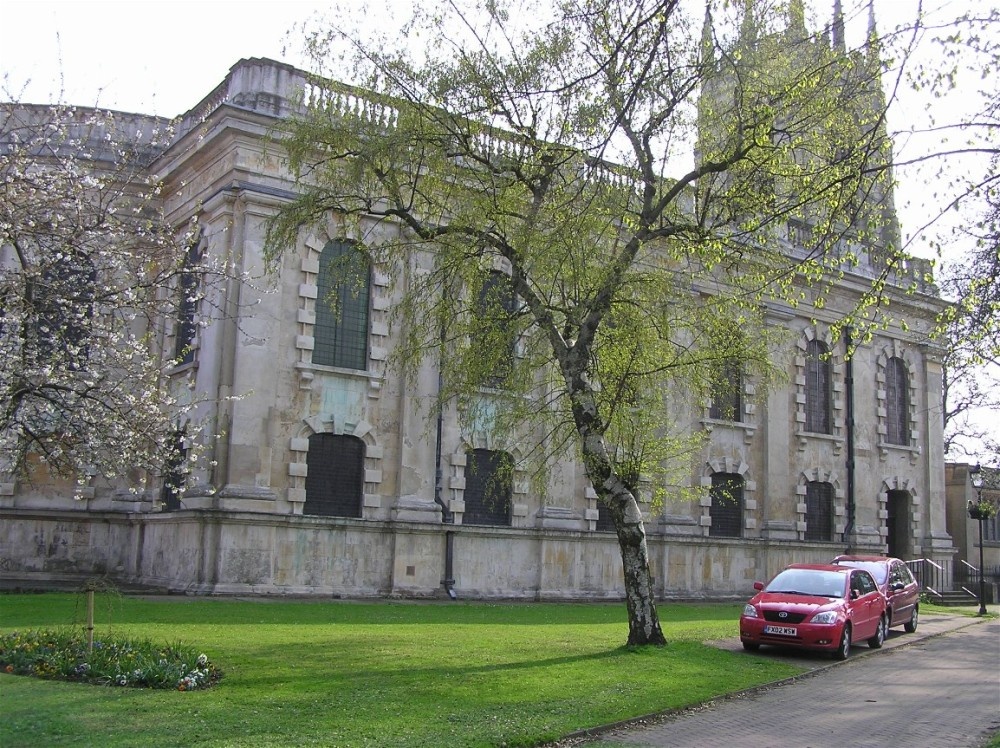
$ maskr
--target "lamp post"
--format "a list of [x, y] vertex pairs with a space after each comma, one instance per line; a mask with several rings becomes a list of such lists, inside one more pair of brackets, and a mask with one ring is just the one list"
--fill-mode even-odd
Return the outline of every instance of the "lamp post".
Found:
[[985, 601], [984, 560], [983, 537], [983, 523], [987, 516], [982, 498], [983, 475], [979, 463], [969, 469], [972, 486], [976, 489], [977, 495], [976, 503], [969, 501], [968, 507], [970, 517], [978, 521], [979, 533], [979, 555], [980, 559], [979, 570], [979, 615], [987, 615]]

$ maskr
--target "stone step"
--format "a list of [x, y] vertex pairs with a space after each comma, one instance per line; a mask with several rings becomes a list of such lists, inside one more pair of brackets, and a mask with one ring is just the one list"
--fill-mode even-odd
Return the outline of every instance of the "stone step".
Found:
[[943, 606], [966, 606], [976, 604], [980, 601], [976, 595], [964, 590], [953, 590], [942, 592], [930, 596], [934, 603]]

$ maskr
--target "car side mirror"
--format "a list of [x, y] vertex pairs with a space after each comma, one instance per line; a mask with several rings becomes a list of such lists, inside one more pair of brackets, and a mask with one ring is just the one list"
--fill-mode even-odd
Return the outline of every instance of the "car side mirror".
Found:
[[859, 590], [855, 589], [851, 589], [850, 596], [852, 600], [858, 599], [860, 596], [860, 594]]
[[890, 585], [890, 591], [897, 592], [903, 590], [906, 586], [900, 582], [896, 582]]
[[756, 580], [753, 584], [753, 589], [757, 591], [762, 591], [764, 587], [763, 583]]

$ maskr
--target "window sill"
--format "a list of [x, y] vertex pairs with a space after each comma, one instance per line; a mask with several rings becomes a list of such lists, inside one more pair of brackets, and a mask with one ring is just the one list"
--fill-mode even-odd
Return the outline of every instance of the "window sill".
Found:
[[367, 381], [373, 397], [377, 397], [377, 393], [382, 387], [383, 377], [374, 371], [328, 366], [302, 362], [298, 362], [294, 365], [298, 372], [300, 381], [300, 388], [309, 389], [317, 374], [323, 379], [329, 379], [335, 377]]
[[198, 369], [199, 361], [196, 359], [192, 361], [178, 365], [168, 370], [167, 375], [171, 377], [181, 375]]

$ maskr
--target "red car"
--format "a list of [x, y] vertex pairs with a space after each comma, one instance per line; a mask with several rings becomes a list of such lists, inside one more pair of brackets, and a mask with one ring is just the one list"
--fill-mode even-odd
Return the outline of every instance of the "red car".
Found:
[[842, 555], [835, 558], [832, 563], [866, 570], [871, 573], [887, 601], [888, 608], [887, 617], [889, 627], [902, 625], [907, 633], [914, 633], [918, 624], [920, 587], [907, 566], [901, 559], [889, 557], [858, 555]]
[[759, 582], [753, 583], [757, 593], [745, 606], [740, 619], [740, 636], [744, 649], [756, 651], [762, 644], [800, 647], [806, 649], [830, 652], [837, 659], [847, 659], [852, 643], [866, 641], [871, 648], [881, 648], [887, 629], [886, 600], [869, 571], [841, 565], [813, 564], [793, 564], [781, 571], [765, 586]]

